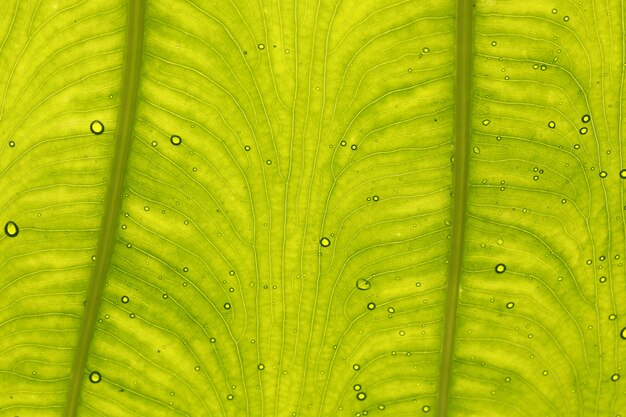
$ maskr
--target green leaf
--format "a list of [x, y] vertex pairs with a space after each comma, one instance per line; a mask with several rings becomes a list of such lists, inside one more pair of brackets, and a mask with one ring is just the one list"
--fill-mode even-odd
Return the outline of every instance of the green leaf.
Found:
[[0, 416], [416, 416], [618, 416], [626, 413], [623, 371], [626, 355], [626, 251], [624, 131], [625, 15], [622, 2], [407, 1], [339, 0], [320, 2], [182, 1], [30, 1], [6, 0], [0, 10], [0, 227]]

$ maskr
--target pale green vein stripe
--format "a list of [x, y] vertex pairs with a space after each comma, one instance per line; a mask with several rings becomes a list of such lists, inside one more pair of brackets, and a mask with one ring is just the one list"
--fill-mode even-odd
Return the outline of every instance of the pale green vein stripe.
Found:
[[101, 232], [97, 248], [95, 265], [92, 271], [86, 302], [85, 312], [81, 326], [78, 345], [76, 350], [68, 394], [68, 402], [65, 417], [76, 417], [83, 382], [86, 376], [85, 368], [101, 301], [106, 277], [110, 264], [117, 233], [117, 224], [121, 208], [122, 196], [129, 154], [133, 135], [136, 105], [142, 56], [145, 0], [129, 0], [128, 9], [126, 50], [124, 59], [125, 67], [121, 89], [121, 102], [115, 152], [111, 166], [110, 181], [106, 199], [106, 205], [101, 225]]
[[456, 90], [455, 99], [456, 103], [455, 148], [455, 165], [453, 191], [452, 245], [450, 258], [443, 340], [438, 403], [439, 417], [446, 417], [448, 412], [449, 391], [450, 387], [457, 312], [464, 247], [464, 235], [467, 207], [466, 207], [468, 183], [469, 146], [471, 131], [471, 99], [473, 44], [473, 0], [457, 0], [457, 9]]

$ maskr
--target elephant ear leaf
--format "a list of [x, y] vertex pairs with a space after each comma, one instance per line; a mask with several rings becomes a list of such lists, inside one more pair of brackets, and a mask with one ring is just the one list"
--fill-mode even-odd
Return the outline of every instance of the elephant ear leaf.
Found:
[[624, 9], [620, 2], [555, 3], [499, 1], [388, 2], [344, 0], [312, 2], [113, 0], [107, 2], [66, 0], [40, 2], [7, 0], [0, 7], [0, 309], [0, 416], [387, 416], [554, 416], [623, 415], [626, 409], [622, 375], [626, 353], [625, 199], [624, 121]]

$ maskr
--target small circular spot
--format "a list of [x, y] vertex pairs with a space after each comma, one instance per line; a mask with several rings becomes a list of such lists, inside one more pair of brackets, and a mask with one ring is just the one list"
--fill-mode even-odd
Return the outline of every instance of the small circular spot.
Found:
[[600, 178], [606, 178], [607, 176], [607, 172], [605, 171], [600, 171], [599, 174]]
[[262, 364], [260, 364], [257, 366], [258, 370], [263, 370], [265, 369], [265, 365], [261, 363]]
[[377, 202], [378, 200], [379, 202], [379, 197], [378, 195], [374, 195], [372, 198], [372, 200]]
[[608, 319], [612, 321], [616, 320], [617, 316], [616, 314], [610, 314], [608, 317]]
[[252, 148], [248, 145], [246, 145], [245, 147], [244, 145], [244, 150], [246, 151], [250, 151], [251, 149]]
[[96, 135], [100, 135], [105, 131], [103, 123], [98, 120], [95, 120], [91, 122], [90, 127], [91, 132]]
[[182, 140], [180, 136], [176, 135], [172, 135], [170, 138], [170, 143], [171, 141], [172, 145], [177, 146], [181, 144], [182, 142]]
[[362, 401], [364, 401], [366, 399], [367, 395], [363, 392], [358, 392], [356, 396], [357, 400]]
[[509, 302], [506, 304], [506, 308], [509, 309], [510, 309], [514, 308], [515, 304], [514, 302]]
[[554, 121], [551, 121], [548, 123], [548, 127], [554, 129], [556, 125]]
[[320, 244], [322, 247], [326, 247], [330, 246], [331, 242], [327, 237], [322, 237], [320, 240]]
[[348, 143], [344, 140], [343, 139], [340, 143], [341, 146], [346, 146], [347, 144]]
[[7, 222], [4, 229], [5, 233], [8, 237], [16, 237], [19, 233], [19, 228], [17, 224], [13, 221], [8, 221], [10, 222]]
[[556, 14], [557, 13], [557, 9], [555, 8], [553, 9], [552, 10], [552, 14]]
[[392, 314], [395, 313], [395, 308], [393, 307], [389, 307], [387, 310], [388, 312]]
[[424, 47], [423, 50], [424, 53], [429, 53], [430, 51], [431, 50], [427, 47]]
[[501, 274], [505, 272], [506, 271], [506, 267], [505, 264], [499, 263], [501, 264], [496, 265], [495, 270], [496, 273]]
[[588, 133], [588, 128], [586, 127], [582, 127], [581, 129], [580, 127], [579, 133], [582, 135], [584, 135]]
[[351, 149], [354, 150], [358, 149], [357, 148], [357, 146], [358, 145], [355, 144], [351, 145]]
[[102, 379], [100, 372], [94, 371], [90, 373], [89, 378], [90, 382], [94, 383], [99, 383]]
[[491, 121], [488, 119], [486, 119], [482, 121], [482, 124], [486, 126], [490, 124]]
[[430, 406], [426, 405], [422, 407], [422, 411], [425, 413], [431, 412], [429, 411], [431, 410]]
[[151, 145], [154, 147], [158, 146], [157, 145], [157, 142], [156, 141], [152, 141]]
[[356, 391], [360, 391], [362, 388], [363, 387], [359, 384], [355, 384], [353, 387], [354, 390]]
[[15, 142], [11, 140], [10, 142], [9, 140], [9, 146], [11, 147], [15, 147]]
[[127, 296], [122, 296], [121, 298], [121, 302], [124, 303], [128, 303], [129, 301], [129, 297]]
[[224, 305], [224, 309], [228, 310], [231, 309], [231, 304], [229, 303], [225, 303]]
[[134, 313], [131, 313], [129, 316], [131, 319], [136, 317]]
[[259, 43], [257, 46], [259, 47], [257, 48], [261, 50], [265, 49], [265, 45], [263, 43]]
[[[360, 365], [358, 364], [354, 364], [353, 367], [354, 370], [358, 370], [360, 369]], [[626, 340], [626, 336], [624, 337]], [[626, 335], [626, 333], [624, 333], [625, 335]], [[625, 330], [626, 332], [626, 327]]]
[[194, 370], [197, 372], [200, 371], [200, 366], [195, 366]]
[[163, 299], [167, 299], [168, 298], [168, 294], [166, 293], [165, 292], [162, 296]]
[[374, 310], [376, 308], [376, 304], [372, 302], [371, 302], [367, 304], [367, 308], [370, 310]]
[[235, 397], [231, 394], [230, 393], [227, 397], [228, 400], [233, 400], [234, 398]]
[[586, 114], [581, 117], [581, 121], [584, 123], [586, 123], [590, 122], [591, 117], [589, 116], [591, 115]]
[[625, 179], [626, 179], [626, 169], [622, 169], [620, 172], [620, 178]]
[[497, 44], [497, 42], [496, 41], [492, 41], [491, 44], [491, 46], [495, 47]]
[[569, 16], [564, 16], [563, 20], [567, 22], [568, 21], [570, 20]]
[[620, 335], [620, 337], [625, 340], [626, 340], [626, 327], [625, 327], [621, 330]]
[[601, 283], [605, 283], [607, 279], [606, 276], [602, 276], [599, 278], [599, 282]]
[[620, 375], [616, 373], [611, 376], [611, 380], [615, 382], [616, 380], [617, 382], [620, 378]]

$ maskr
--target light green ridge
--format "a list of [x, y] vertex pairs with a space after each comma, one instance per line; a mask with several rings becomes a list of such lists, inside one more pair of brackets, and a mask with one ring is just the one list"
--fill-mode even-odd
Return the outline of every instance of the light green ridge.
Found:
[[110, 175], [110, 181], [106, 198], [106, 205], [101, 225], [101, 232], [96, 254], [96, 261], [91, 275], [89, 289], [87, 295], [85, 313], [81, 324], [79, 340], [73, 364], [65, 417], [75, 417], [77, 413], [83, 382], [85, 378], [85, 368], [96, 321], [96, 317], [100, 306], [106, 277], [108, 271], [117, 234], [117, 223], [121, 206], [123, 188], [134, 129], [134, 123], [142, 53], [145, 4], [144, 0], [130, 0], [128, 4], [127, 37], [124, 61], [125, 67], [121, 90], [121, 100], [117, 140]]
[[473, 39], [473, 0], [458, 0], [457, 5], [457, 20], [456, 79], [455, 147], [454, 166], [452, 240], [447, 288], [446, 307], [444, 319], [444, 329], [438, 403], [439, 416], [443, 417], [447, 416], [447, 408], [451, 376], [451, 368], [454, 347], [457, 311], [462, 267], [467, 209], [466, 205], [467, 201], [469, 150], [469, 144], [471, 132], [471, 99]]

